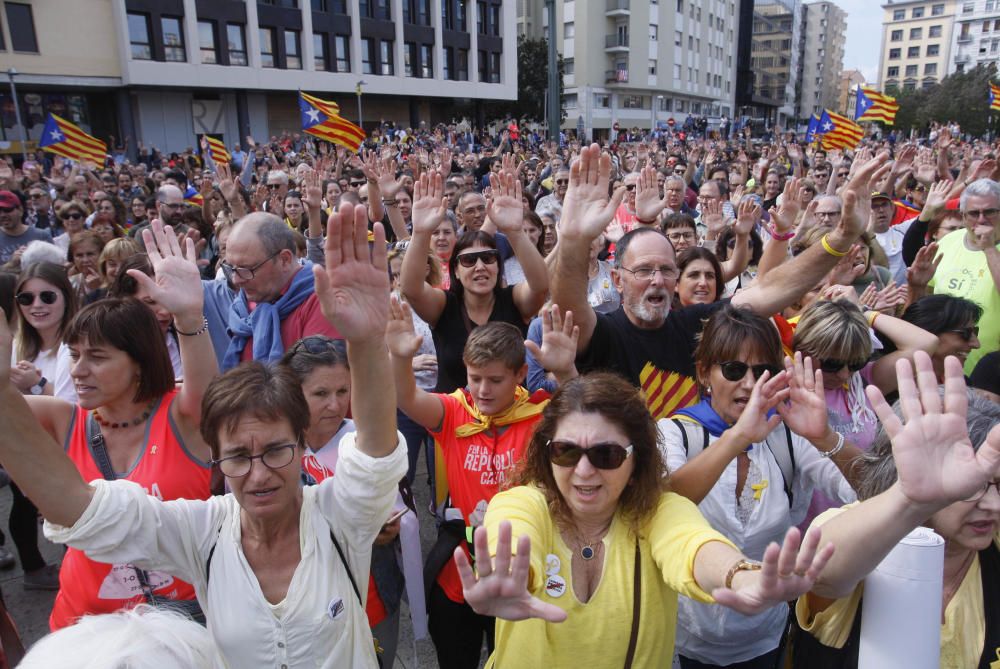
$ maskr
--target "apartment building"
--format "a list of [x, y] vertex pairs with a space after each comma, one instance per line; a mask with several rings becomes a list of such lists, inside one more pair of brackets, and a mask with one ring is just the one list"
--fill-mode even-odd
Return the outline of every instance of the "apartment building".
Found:
[[879, 70], [879, 79], [884, 89], [914, 90], [929, 87], [937, 83], [948, 73], [951, 62], [950, 58], [957, 1], [953, 0], [918, 0], [883, 4], [883, 31]]
[[820, 0], [804, 4], [802, 10], [803, 29], [801, 90], [798, 114], [799, 119], [805, 119], [822, 109], [837, 109], [846, 35], [846, 13], [836, 4], [827, 0]]
[[[0, 53], [17, 68], [21, 106], [29, 104], [27, 96], [42, 96], [41, 119], [48, 111], [45, 95], [65, 95], [67, 90], [85, 90], [78, 116], [93, 122], [95, 135], [129, 135], [168, 151], [195, 145], [197, 134], [212, 133], [233, 144], [249, 133], [259, 137], [301, 129], [296, 94], [301, 89], [338, 102], [345, 117], [357, 122], [360, 106], [366, 126], [383, 119], [409, 125], [450, 120], [459, 108], [474, 110], [478, 100], [517, 99], [515, 7], [511, 1], [493, 0], [80, 0], [58, 2], [3, 2], [27, 7], [37, 33], [33, 51], [14, 44], [9, 8]], [[33, 116], [26, 124], [33, 140], [42, 129]]]
[[972, 69], [979, 65], [995, 64], [1000, 66], [1000, 0], [965, 0], [956, 3], [955, 24], [951, 49], [952, 56], [948, 64], [948, 73], [961, 72]]
[[829, 107], [838, 113], [853, 119], [855, 115], [857, 95], [856, 96], [857, 87], [866, 84], [866, 77], [858, 70], [848, 70], [842, 72], [839, 79], [837, 102], [836, 107]]
[[753, 76], [752, 111], [753, 118], [765, 120], [768, 124], [777, 123], [787, 126], [795, 121], [801, 96], [802, 52], [804, 47], [802, 13], [802, 6], [799, 0], [761, 0], [753, 3], [751, 59]]
[[[723, 115], [732, 118], [734, 111], [738, 0], [570, 0], [556, 3], [555, 39], [565, 61], [563, 107], [567, 113], [564, 128], [583, 127], [588, 137], [607, 137], [616, 124], [622, 129], [636, 127], [646, 129], [667, 123], [670, 118], [681, 124], [689, 116], [704, 116], [717, 122]], [[532, 38], [550, 34], [543, 0], [517, 0], [517, 29]]]

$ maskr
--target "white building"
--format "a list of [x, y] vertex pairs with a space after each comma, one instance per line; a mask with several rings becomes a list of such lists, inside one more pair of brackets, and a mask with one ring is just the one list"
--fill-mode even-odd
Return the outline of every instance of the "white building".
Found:
[[958, 3], [955, 8], [955, 22], [951, 52], [952, 56], [948, 64], [948, 73], [968, 71], [981, 64], [986, 65], [993, 63], [1000, 66], [1000, 0], [967, 0]]

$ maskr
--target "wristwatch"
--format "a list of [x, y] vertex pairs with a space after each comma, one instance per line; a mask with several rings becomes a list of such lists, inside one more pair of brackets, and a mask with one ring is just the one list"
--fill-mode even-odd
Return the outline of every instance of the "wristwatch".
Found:
[[739, 559], [729, 570], [725, 579], [725, 586], [728, 590], [732, 588], [732, 582], [737, 572], [742, 571], [757, 571], [762, 569], [762, 563], [753, 560]]
[[44, 389], [48, 382], [46, 378], [43, 376], [39, 379], [38, 383], [30, 387], [29, 392], [33, 395], [40, 395], [44, 393]]

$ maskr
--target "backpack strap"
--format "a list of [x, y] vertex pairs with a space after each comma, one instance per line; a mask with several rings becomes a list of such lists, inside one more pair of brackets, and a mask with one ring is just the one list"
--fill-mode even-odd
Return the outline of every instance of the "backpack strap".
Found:
[[688, 460], [690, 460], [708, 447], [710, 434], [705, 426], [699, 424], [702, 430], [703, 436], [702, 444], [700, 446], [696, 443], [692, 444], [692, 440], [689, 439], [687, 425], [694, 425], [689, 421], [684, 421], [672, 417], [671, 421], [676, 425], [680, 432], [682, 439], [684, 450]]
[[344, 567], [347, 572], [350, 582], [359, 602], [359, 603], [363, 610], [365, 607], [365, 602], [361, 599], [360, 591], [355, 580], [352, 572], [349, 566], [343, 551], [331, 528], [330, 533], [330, 537]]
[[783, 478], [783, 488], [788, 499], [789, 507], [791, 507], [793, 502], [792, 482], [794, 481], [796, 466], [792, 441], [792, 436], [787, 424], [783, 424], [785, 436], [785, 447], [775, 447], [772, 443], [771, 434], [764, 440], [768, 448], [778, 465]]

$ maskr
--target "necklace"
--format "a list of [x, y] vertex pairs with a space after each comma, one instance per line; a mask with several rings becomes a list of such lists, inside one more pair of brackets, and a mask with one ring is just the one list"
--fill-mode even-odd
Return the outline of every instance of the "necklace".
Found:
[[598, 540], [589, 544], [585, 544], [581, 547], [580, 552], [583, 559], [588, 561], [592, 559], [596, 554], [594, 547], [595, 543], [598, 548], [604, 544]]
[[107, 428], [115, 429], [136, 426], [145, 422], [152, 414], [153, 404], [151, 403], [147, 409], [138, 417], [128, 421], [110, 422], [100, 415], [99, 409], [94, 409], [92, 414], [96, 422], [102, 427]]
[[575, 532], [576, 538], [580, 545], [579, 551], [582, 558], [586, 561], [592, 560], [597, 554], [603, 545], [602, 539], [607, 533], [610, 528], [610, 524], [596, 535], [596, 537], [588, 542], [583, 539], [578, 532]]

